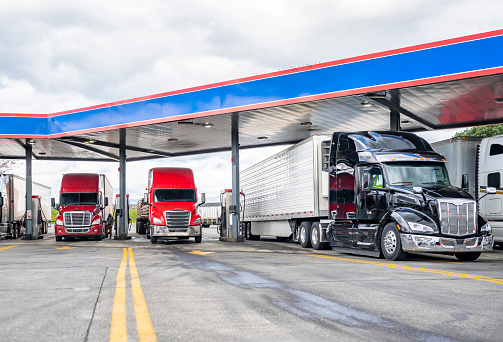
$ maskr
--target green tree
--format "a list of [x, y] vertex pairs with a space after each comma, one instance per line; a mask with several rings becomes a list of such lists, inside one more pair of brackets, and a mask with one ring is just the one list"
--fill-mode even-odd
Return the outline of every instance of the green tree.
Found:
[[461, 132], [454, 135], [454, 137], [490, 137], [498, 135], [503, 135], [503, 124], [495, 124], [497, 125], [492, 125], [473, 127], [465, 130]]

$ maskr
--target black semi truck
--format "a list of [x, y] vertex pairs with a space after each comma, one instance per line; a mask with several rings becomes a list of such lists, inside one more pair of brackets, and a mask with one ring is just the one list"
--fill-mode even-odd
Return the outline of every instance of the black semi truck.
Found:
[[[321, 238], [312, 245], [316, 248], [320, 246], [319, 241], [327, 241], [334, 250], [374, 256], [382, 256], [390, 260], [399, 260], [404, 258], [408, 252], [434, 252], [454, 254], [461, 261], [475, 261], [483, 251], [493, 248], [493, 236], [488, 221], [478, 213], [478, 204], [465, 189], [455, 187], [450, 184], [444, 157], [434, 151], [427, 141], [411, 133], [391, 131], [374, 131], [376, 132], [333, 133], [331, 141], [323, 142], [323, 171], [329, 172], [329, 219], [314, 223], [309, 230], [318, 229], [317, 234], [305, 233], [309, 237], [316, 235]], [[487, 188], [487, 195], [491, 196], [497, 189]]]

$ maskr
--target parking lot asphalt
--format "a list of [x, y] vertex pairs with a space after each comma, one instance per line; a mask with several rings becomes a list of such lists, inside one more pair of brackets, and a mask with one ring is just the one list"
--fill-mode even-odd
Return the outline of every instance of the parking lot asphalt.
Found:
[[503, 250], [484, 253], [476, 262], [460, 262], [450, 255], [411, 255], [405, 261], [396, 262], [335, 252], [330, 250], [317, 251], [303, 248], [296, 243], [264, 239], [242, 243], [220, 242], [214, 227], [204, 229], [202, 244], [191, 240], [171, 240], [153, 244], [143, 236], [132, 234], [131, 240], [77, 240], [56, 242], [52, 233], [37, 241], [0, 240], [0, 341], [117, 341], [127, 339], [131, 341], [274, 341], [328, 340], [349, 341], [401, 341], [408, 340], [431, 341], [501, 341], [503, 308]]

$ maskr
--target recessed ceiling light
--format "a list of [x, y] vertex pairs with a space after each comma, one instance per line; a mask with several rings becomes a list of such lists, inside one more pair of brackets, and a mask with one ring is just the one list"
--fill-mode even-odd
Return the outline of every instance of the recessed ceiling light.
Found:
[[214, 126], [214, 125], [210, 123], [207, 123], [203, 124], [203, 127], [208, 128], [210, 128]]
[[33, 139], [29, 139], [27, 142], [28, 144], [33, 145], [35, 144], [35, 140]]
[[302, 126], [310, 126], [313, 124], [310, 122], [303, 122], [299, 124]]
[[89, 139], [83, 143], [90, 144], [94, 144], [96, 141], [92, 139]]
[[361, 106], [366, 107], [370, 107], [374, 105], [368, 101], [363, 101], [362, 103], [361, 101]]

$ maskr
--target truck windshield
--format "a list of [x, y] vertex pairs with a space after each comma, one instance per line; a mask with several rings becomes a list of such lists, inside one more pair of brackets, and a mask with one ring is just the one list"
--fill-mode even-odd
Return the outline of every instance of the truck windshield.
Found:
[[396, 163], [392, 163], [386, 164], [387, 174], [388, 178], [387, 180], [389, 185], [397, 185], [420, 186], [425, 187], [437, 185], [441, 185], [446, 186], [450, 185], [447, 171], [444, 164], [430, 163], [398, 162]]
[[196, 194], [195, 190], [191, 189], [156, 189], [154, 193], [154, 201], [157, 202], [196, 202]]
[[96, 193], [64, 193], [62, 194], [61, 195], [61, 205], [94, 205], [98, 204], [98, 194]]

